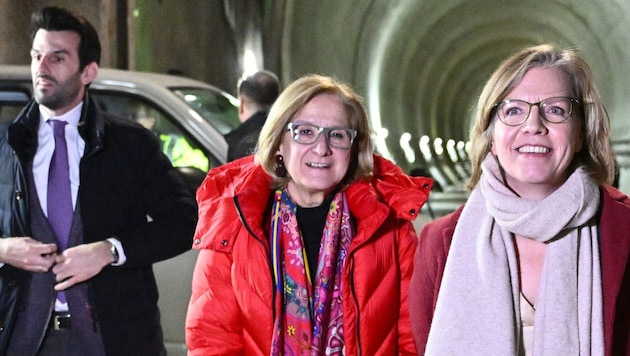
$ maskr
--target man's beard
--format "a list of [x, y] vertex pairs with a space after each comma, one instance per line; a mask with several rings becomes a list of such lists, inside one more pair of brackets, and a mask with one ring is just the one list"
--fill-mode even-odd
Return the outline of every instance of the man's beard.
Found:
[[[48, 88], [44, 90], [34, 87], [34, 95], [36, 102], [40, 105], [42, 105], [51, 110], [57, 110], [71, 104], [77, 96], [80, 90], [80, 85], [82, 85], [78, 79], [81, 73], [77, 73], [64, 81], [65, 82], [60, 82], [51, 77], [47, 76], [45, 78], [56, 86], [52, 89]], [[79, 86], [75, 84], [79, 82]]]

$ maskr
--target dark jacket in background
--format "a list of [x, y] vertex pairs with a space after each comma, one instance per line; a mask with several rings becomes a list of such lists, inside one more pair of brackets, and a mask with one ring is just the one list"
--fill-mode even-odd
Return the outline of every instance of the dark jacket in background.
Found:
[[[90, 300], [98, 319], [107, 355], [158, 355], [164, 352], [160, 317], [157, 305], [158, 292], [152, 268], [153, 263], [175, 256], [189, 249], [197, 218], [195, 201], [166, 157], [161, 152], [158, 140], [151, 132], [136, 124], [104, 112], [86, 95], [78, 131], [86, 143], [84, 155], [80, 163], [80, 186], [77, 200], [83, 226], [83, 243], [90, 243], [114, 237], [121, 241], [127, 260], [122, 267], [107, 266], [97, 275], [87, 282]], [[3, 236], [29, 236], [31, 232], [15, 230], [19, 226], [30, 226], [26, 215], [15, 214], [13, 208], [18, 201], [24, 210], [41, 208], [27, 205], [25, 185], [20, 186], [23, 176], [19, 169], [7, 175], [4, 168], [16, 163], [18, 167], [30, 167], [37, 147], [37, 133], [39, 121], [39, 106], [31, 101], [9, 128], [7, 142], [6, 131], [0, 131], [0, 193], [0, 228]], [[20, 338], [21, 344], [32, 342], [35, 349], [43, 336], [29, 331], [22, 334], [14, 333], [12, 339]], [[18, 306], [28, 302], [22, 293]], [[7, 200], [7, 190], [11, 194]]]
[[268, 113], [268, 111], [264, 110], [255, 113], [247, 120], [238, 127], [226, 134], [224, 136], [228, 144], [228, 150], [227, 161], [229, 162], [242, 157], [253, 154], [256, 148], [257, 143], [260, 131], [265, 123]]

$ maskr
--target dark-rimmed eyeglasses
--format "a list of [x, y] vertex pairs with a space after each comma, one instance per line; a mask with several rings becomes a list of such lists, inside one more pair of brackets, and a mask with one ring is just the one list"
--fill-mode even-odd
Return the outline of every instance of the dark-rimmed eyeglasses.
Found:
[[573, 104], [579, 104], [579, 100], [566, 97], [551, 97], [535, 103], [530, 103], [526, 101], [513, 99], [509, 99], [494, 105], [498, 117], [506, 126], [518, 126], [526, 122], [530, 114], [532, 106], [537, 106], [539, 111], [539, 115], [546, 121], [550, 123], [561, 123], [567, 120], [573, 112]]
[[353, 129], [341, 127], [321, 127], [316, 125], [296, 122], [287, 123], [286, 130], [291, 132], [291, 137], [294, 142], [301, 144], [311, 144], [316, 142], [323, 132], [329, 146], [334, 148], [343, 149], [350, 149], [354, 140], [357, 135], [357, 131]]

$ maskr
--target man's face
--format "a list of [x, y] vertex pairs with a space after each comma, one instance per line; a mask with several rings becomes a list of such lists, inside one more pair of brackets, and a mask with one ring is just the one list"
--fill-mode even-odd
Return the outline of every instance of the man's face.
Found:
[[90, 72], [97, 63], [91, 63], [80, 73], [79, 68], [79, 58], [78, 51], [80, 36], [72, 31], [47, 31], [40, 28], [35, 35], [31, 51], [31, 70], [35, 100], [55, 115], [61, 115], [76, 106], [83, 98], [85, 87], [96, 75]]

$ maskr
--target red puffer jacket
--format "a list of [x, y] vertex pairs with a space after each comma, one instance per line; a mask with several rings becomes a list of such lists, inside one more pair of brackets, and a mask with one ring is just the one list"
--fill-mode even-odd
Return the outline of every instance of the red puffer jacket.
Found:
[[[274, 315], [273, 304], [274, 291], [268, 235], [270, 215], [269, 205], [272, 192], [269, 187], [270, 177], [248, 157], [211, 170], [197, 193], [200, 217], [194, 241], [194, 248], [201, 249], [193, 276], [193, 288], [186, 321], [186, 340], [191, 355], [270, 355]], [[415, 355], [408, 310], [408, 286], [412, 273], [414, 251], [417, 243], [416, 234], [411, 223], [426, 200], [432, 184], [431, 179], [407, 177], [396, 165], [375, 155], [375, 175], [370, 182], [358, 181], [350, 185], [346, 191], [349, 207], [357, 227], [343, 273], [344, 292], [343, 297], [344, 331], [347, 355]]]

